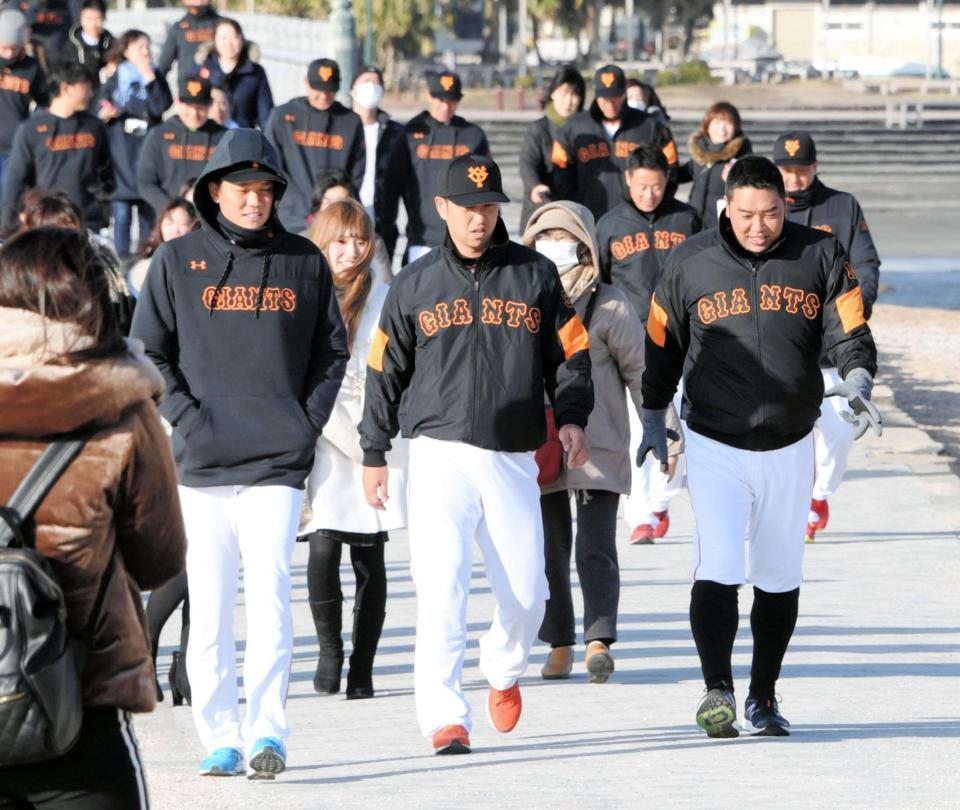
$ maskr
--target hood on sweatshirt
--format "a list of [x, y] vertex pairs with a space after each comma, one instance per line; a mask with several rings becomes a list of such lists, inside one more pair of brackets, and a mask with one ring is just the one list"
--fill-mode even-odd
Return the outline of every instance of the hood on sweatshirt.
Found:
[[528, 222], [522, 238], [523, 245], [534, 249], [538, 234], [557, 228], [565, 230], [587, 247], [588, 259], [561, 274], [561, 281], [566, 292], [572, 301], [576, 301], [584, 292], [592, 287], [599, 277], [598, 253], [593, 234], [595, 227], [593, 214], [584, 206], [574, 202], [565, 200], [546, 203], [534, 211]]

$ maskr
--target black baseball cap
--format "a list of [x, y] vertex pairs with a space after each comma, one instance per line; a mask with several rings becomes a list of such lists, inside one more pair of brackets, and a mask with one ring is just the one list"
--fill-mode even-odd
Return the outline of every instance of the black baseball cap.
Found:
[[439, 191], [440, 196], [460, 206], [467, 207], [489, 203], [507, 203], [510, 199], [503, 193], [500, 169], [491, 158], [469, 153], [450, 162]]
[[179, 100], [183, 103], [201, 106], [209, 106], [212, 100], [211, 94], [212, 86], [208, 79], [199, 75], [194, 75], [181, 80], [179, 87]]
[[216, 179], [219, 181], [226, 181], [237, 184], [247, 182], [263, 180], [268, 180], [275, 183], [280, 182], [286, 183], [285, 179], [263, 164], [253, 161], [247, 166], [236, 168], [223, 174]]
[[356, 85], [360, 76], [369, 73], [376, 74], [382, 86], [384, 83], [383, 70], [376, 65], [364, 65], [353, 74], [352, 87]]
[[623, 70], [617, 65], [609, 64], [601, 67], [594, 76], [594, 88], [596, 97], [617, 97], [626, 95], [626, 77]]
[[338, 63], [331, 59], [320, 57], [309, 64], [307, 78], [309, 86], [314, 90], [326, 92], [336, 92], [340, 89], [341, 75]]
[[435, 98], [443, 100], [457, 101], [461, 100], [463, 96], [461, 79], [457, 74], [449, 71], [444, 71], [439, 73], [430, 73], [428, 76], [428, 85], [429, 95]]
[[806, 166], [811, 165], [817, 161], [817, 156], [815, 143], [811, 135], [804, 131], [791, 131], [780, 136], [775, 143], [773, 153], [774, 163], [778, 166]]

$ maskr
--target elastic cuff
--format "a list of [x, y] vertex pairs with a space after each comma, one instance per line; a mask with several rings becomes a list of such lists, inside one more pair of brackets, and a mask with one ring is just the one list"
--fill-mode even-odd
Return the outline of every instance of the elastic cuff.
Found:
[[589, 416], [579, 411], [566, 411], [561, 414], [555, 411], [555, 417], [558, 430], [563, 427], [569, 425], [575, 425], [585, 430]]
[[368, 467], [385, 467], [386, 465], [385, 451], [375, 449], [363, 450], [363, 466]]

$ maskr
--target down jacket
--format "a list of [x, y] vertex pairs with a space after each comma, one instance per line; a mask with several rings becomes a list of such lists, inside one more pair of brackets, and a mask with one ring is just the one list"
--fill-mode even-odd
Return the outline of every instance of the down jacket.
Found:
[[163, 379], [146, 357], [138, 341], [131, 341], [125, 356], [70, 365], [56, 360], [67, 349], [84, 347], [73, 325], [43, 320], [40, 315], [16, 309], [0, 308], [0, 503], [5, 503], [47, 444], [35, 437], [54, 436], [92, 424], [99, 428], [35, 513], [37, 551], [50, 558], [65, 593], [69, 631], [81, 638], [111, 554], [116, 550], [115, 567], [82, 677], [85, 706], [108, 706], [136, 712], [152, 711], [156, 702], [155, 678], [140, 591], [155, 588], [183, 570], [186, 540], [178, 503], [173, 458], [154, 401], [163, 391]]

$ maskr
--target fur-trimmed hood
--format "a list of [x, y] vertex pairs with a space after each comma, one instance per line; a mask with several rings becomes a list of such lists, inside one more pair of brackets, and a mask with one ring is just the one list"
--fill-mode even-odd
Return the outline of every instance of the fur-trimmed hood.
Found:
[[742, 134], [736, 136], [718, 149], [711, 149], [707, 139], [700, 130], [691, 134], [688, 143], [688, 150], [691, 157], [697, 164], [708, 167], [718, 163], [726, 162], [740, 156], [743, 150], [751, 150], [749, 138]]

